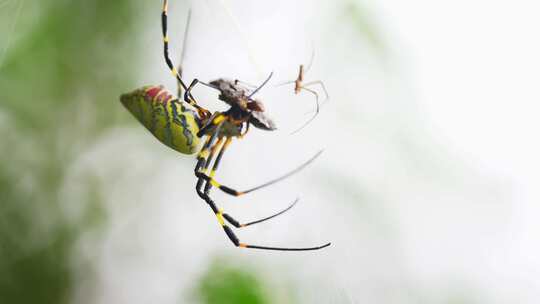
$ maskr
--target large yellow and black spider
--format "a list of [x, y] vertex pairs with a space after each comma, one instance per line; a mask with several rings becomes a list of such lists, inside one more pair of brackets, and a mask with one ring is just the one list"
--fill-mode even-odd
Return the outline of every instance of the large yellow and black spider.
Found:
[[[273, 247], [253, 245], [240, 242], [238, 238], [226, 222], [237, 228], [245, 227], [268, 220], [284, 213], [295, 205], [296, 201], [284, 210], [265, 218], [242, 224], [216, 206], [210, 195], [211, 188], [216, 187], [228, 194], [235, 196], [240, 196], [275, 183], [288, 177], [301, 170], [319, 156], [322, 151], [297, 168], [278, 178], [253, 188], [243, 191], [238, 191], [217, 182], [214, 177], [224, 153], [234, 137], [241, 138], [247, 133], [250, 125], [263, 130], [271, 131], [276, 129], [272, 120], [265, 115], [263, 103], [252, 98], [269, 80], [272, 74], [258, 87], [252, 91], [238, 81], [219, 79], [207, 84], [194, 79], [188, 88], [180, 77], [179, 69], [175, 68], [169, 56], [167, 28], [167, 15], [168, 1], [164, 0], [161, 17], [162, 25], [165, 61], [179, 85], [184, 91], [184, 102], [165, 90], [163, 86], [146, 86], [120, 96], [121, 102], [152, 134], [164, 144], [177, 151], [186, 154], [192, 154], [199, 151], [194, 172], [197, 178], [196, 189], [197, 193], [211, 208], [228, 237], [236, 247], [288, 251], [298, 251], [315, 250], [327, 247], [330, 243], [320, 246], [296, 248]], [[227, 111], [212, 113], [208, 110], [198, 105], [190, 91], [198, 82], [220, 91], [219, 99], [226, 102], [230, 107]], [[199, 150], [201, 137], [206, 137], [203, 147]], [[188, 108], [186, 103], [193, 107], [195, 111]], [[213, 166], [209, 172], [210, 166], [214, 159]]]

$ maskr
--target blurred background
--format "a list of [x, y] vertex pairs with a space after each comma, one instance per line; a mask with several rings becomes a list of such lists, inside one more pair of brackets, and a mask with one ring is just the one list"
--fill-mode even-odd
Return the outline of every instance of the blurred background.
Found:
[[[170, 37], [174, 61], [179, 59], [188, 9], [193, 11], [184, 64], [185, 82], [228, 77], [259, 84], [273, 70], [272, 82], [258, 94], [280, 129], [275, 132], [252, 130], [244, 140], [233, 142], [220, 167], [219, 180], [241, 190], [263, 183], [297, 166], [322, 148], [326, 151], [311, 166], [288, 180], [238, 199], [214, 190], [215, 201], [242, 222], [257, 219], [282, 209], [299, 196], [301, 202], [287, 214], [258, 226], [236, 231], [243, 242], [271, 246], [310, 246], [332, 241], [332, 246], [319, 251], [293, 253], [234, 249], [209, 210], [194, 192], [194, 157], [179, 154], [159, 143], [120, 104], [119, 95], [146, 84], [162, 84], [174, 92], [177, 87], [163, 61], [160, 21], [161, 1], [0, 0], [0, 303], [537, 303], [540, 296], [539, 188], [540, 146], [537, 136], [540, 92], [536, 81], [540, 70], [539, 5], [531, 1], [394, 1], [390, 0], [286, 1], [252, 1], [240, 0], [170, 1]], [[293, 87], [275, 85], [296, 78], [299, 64], [308, 64], [314, 52], [314, 60], [305, 80], [323, 80], [331, 96], [316, 120], [298, 134], [290, 135], [314, 109], [314, 97], [308, 93], [293, 95]], [[203, 106], [213, 110], [226, 109], [215, 93], [201, 86], [193, 92]]]

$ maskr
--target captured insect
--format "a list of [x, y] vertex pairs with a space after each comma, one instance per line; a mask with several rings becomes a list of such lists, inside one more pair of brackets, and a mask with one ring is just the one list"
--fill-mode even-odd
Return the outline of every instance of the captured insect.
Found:
[[[321, 249], [330, 245], [330, 243], [319, 246], [294, 248], [261, 246], [242, 243], [227, 224], [240, 228], [263, 222], [282, 214], [292, 208], [297, 201], [281, 211], [265, 218], [245, 223], [241, 223], [217, 207], [210, 195], [211, 188], [215, 187], [232, 196], [240, 196], [276, 183], [302, 170], [318, 157], [322, 151], [295, 169], [280, 177], [244, 191], [239, 191], [221, 184], [214, 179], [215, 174], [226, 150], [234, 138], [241, 138], [247, 134], [250, 125], [263, 130], [271, 131], [276, 129], [275, 124], [264, 112], [263, 102], [252, 98], [270, 79], [272, 74], [259, 86], [253, 90], [243, 86], [241, 82], [234, 80], [218, 79], [207, 84], [195, 79], [187, 88], [180, 75], [181, 68], [175, 68], [169, 55], [169, 40], [167, 32], [167, 17], [168, 1], [164, 0], [161, 14], [165, 62], [179, 84], [179, 93], [184, 90], [183, 101], [169, 93], [163, 86], [157, 85], [146, 86], [120, 96], [121, 102], [156, 138], [169, 147], [183, 154], [195, 154], [198, 150], [197, 161], [194, 171], [197, 178], [196, 189], [197, 193], [211, 208], [231, 242], [237, 247], [269, 250], [290, 251], [304, 251]], [[192, 95], [191, 90], [198, 82], [220, 91], [219, 99], [227, 103], [231, 107], [223, 112], [212, 112], [200, 106]], [[201, 149], [199, 147], [203, 136], [205, 139]]]
[[289, 84], [294, 84], [294, 93], [299, 94], [303, 90], [312, 93], [315, 97], [316, 106], [316, 110], [313, 116], [297, 129], [290, 134], [294, 134], [301, 130], [311, 122], [319, 113], [320, 108], [319, 99], [319, 94], [314, 90], [307, 87], [315, 85], [320, 85], [323, 90], [325, 94], [325, 99], [323, 102], [329, 99], [329, 95], [323, 82], [319, 80], [304, 83], [304, 78], [305, 74], [309, 71], [313, 63], [315, 53], [313, 51], [310, 62], [307, 68], [305, 70], [303, 64], [299, 64], [299, 72], [296, 80], [288, 81], [280, 84], [277, 86], [281, 86]]

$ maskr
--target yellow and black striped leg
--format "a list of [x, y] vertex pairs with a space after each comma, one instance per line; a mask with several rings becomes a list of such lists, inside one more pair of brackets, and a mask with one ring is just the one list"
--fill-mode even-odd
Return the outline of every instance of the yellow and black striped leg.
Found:
[[186, 102], [190, 102], [189, 101], [192, 97], [191, 91], [195, 85], [199, 82], [198, 79], [195, 78], [191, 83], [187, 89], [186, 89], [184, 93], [184, 97], [183, 97]]
[[[237, 228], [241, 228], [245, 227], [264, 222], [271, 219], [283, 214], [288, 211], [295, 206], [299, 199], [297, 199], [289, 206], [285, 209], [278, 212], [270, 216], [257, 220], [245, 223], [241, 223], [230, 215], [226, 213], [223, 213], [223, 210], [219, 210], [211, 198], [209, 194], [209, 190], [201, 191], [202, 183], [197, 182], [197, 192], [201, 198], [202, 198], [209, 204], [211, 208], [218, 217], [218, 220], [221, 216], [229, 223]], [[219, 217], [216, 211], [221, 214]]]
[[185, 91], [187, 89], [186, 85], [184, 83], [180, 77], [180, 76], [177, 69], [175, 68], [173, 63], [169, 55], [169, 48], [168, 46], [169, 42], [169, 38], [167, 32], [167, 19], [168, 1], [164, 0], [163, 4], [162, 15], [162, 29], [164, 48], [164, 57], [167, 65], [171, 71], [174, 77], [175, 76], [176, 77], [178, 82], [182, 87]]
[[[284, 213], [294, 207], [298, 201], [297, 198], [292, 204], [285, 209], [277, 213], [265, 218], [257, 220], [242, 224], [235, 219], [227, 213], [223, 213], [223, 217], [231, 224], [237, 228], [246, 227], [255, 224], [260, 223], [278, 216]], [[215, 161], [209, 176], [213, 178], [218, 168], [223, 155], [227, 148], [232, 141], [232, 137], [228, 137], [225, 142], [220, 151]], [[211, 182], [207, 182], [204, 188], [204, 192], [208, 197], [212, 186]], [[205, 167], [204, 172], [207, 172], [207, 169], [209, 162], [207, 162], [207, 166]]]
[[[208, 133], [210, 129], [224, 122], [227, 118], [228, 117], [224, 114], [219, 112], [215, 112], [212, 117], [209, 118], [212, 118], [208, 120], [205, 125], [201, 128], [200, 129], [197, 134], [198, 137], [201, 137]], [[217, 133], [215, 130], [211, 133]]]
[[233, 244], [238, 247], [243, 248], [260, 249], [264, 250], [287, 251], [306, 251], [322, 249], [331, 245], [331, 243], [327, 243], [323, 245], [311, 247], [301, 247], [297, 248], [281, 247], [275, 247], [254, 245], [243, 243], [241, 242], [229, 226], [224, 222], [225, 216], [220, 209], [216, 214], [218, 221]]
[[[167, 19], [168, 1], [164, 0], [163, 4], [162, 13], [162, 29], [164, 48], [164, 55], [165, 61], [168, 67], [173, 75], [177, 80], [181, 87], [186, 91], [187, 87], [184, 82], [183, 82], [177, 69], [170, 58], [169, 51], [169, 38], [167, 32]], [[210, 116], [210, 112], [198, 105], [192, 95], [185, 101], [196, 109], [201, 118], [208, 117]]]
[[204, 165], [208, 156], [209, 150], [208, 150], [211, 144], [210, 140], [211, 142], [212, 137], [207, 137], [206, 140], [197, 156], [197, 163], [195, 169], [197, 171]]
[[[204, 168], [204, 172], [208, 167], [210, 162], [216, 150], [216, 145], [214, 143], [218, 136], [222, 124], [218, 124], [215, 131], [211, 136], [207, 137], [207, 139], [201, 150], [198, 154], [197, 159], [197, 163], [194, 170], [196, 176], [200, 171], [201, 173], [201, 168]], [[199, 193], [199, 189], [204, 181], [204, 180], [198, 177], [197, 187], [196, 185], [197, 192], [201, 198], [205, 198]], [[221, 138], [218, 142], [221, 143]]]
[[207, 175], [203, 172], [196, 172], [196, 177], [204, 179], [208, 182], [213, 186], [218, 188], [224, 192], [231, 195], [236, 196], [240, 196], [271, 185], [276, 183], [289, 177], [297, 173], [303, 169], [316, 159], [323, 151], [321, 150], [315, 155], [307, 161], [298, 167], [291, 171], [278, 178], [272, 180], [260, 185], [249, 189], [244, 191], [239, 191], [227, 186], [223, 185], [218, 182], [212, 177]]
[[[208, 167], [217, 147], [220, 143], [213, 145], [213, 143], [217, 136], [217, 132], [212, 135], [212, 136], [208, 138], [203, 148], [200, 152], [198, 156], [198, 161], [195, 168], [195, 173], [200, 172], [202, 168], [205, 171]], [[212, 200], [206, 193], [202, 191], [203, 184], [205, 183], [205, 180], [201, 178], [198, 178], [196, 186], [196, 191], [200, 198], [202, 198], [211, 208], [216, 215], [219, 211], [217, 207]]]
[[294, 202], [285, 209], [265, 218], [245, 223], [241, 223], [239, 222], [231, 216], [225, 213], [223, 213], [223, 217], [231, 224], [237, 228], [241, 228], [245, 227], [264, 222], [271, 219], [283, 214], [284, 213], [288, 211], [293, 207], [296, 205], [299, 200], [298, 197]]
[[226, 220], [233, 225], [239, 228], [244, 227], [265, 221], [275, 217], [287, 211], [292, 208], [296, 202], [294, 203], [286, 209], [276, 214], [266, 218], [244, 224], [241, 224], [229, 215], [223, 213], [223, 211], [218, 208], [209, 196], [201, 192], [205, 196], [205, 200], [212, 210], [216, 216], [219, 223], [222, 227], [230, 240], [235, 246], [243, 248], [248, 248], [269, 250], [286, 251], [301, 251], [316, 250], [324, 248], [330, 245], [332, 243], [328, 243], [320, 246], [310, 247], [293, 248], [279, 247], [273, 247], [254, 245], [244, 243], [240, 242], [240, 241], [236, 235], [232, 230], [225, 222]]
[[[260, 249], [264, 250], [287, 251], [306, 251], [322, 249], [331, 245], [331, 243], [327, 243], [323, 245], [311, 247], [299, 247], [295, 248], [285, 247], [278, 247], [262, 246], [243, 243], [241, 242], [229, 226], [225, 223], [224, 218], [228, 221], [231, 219], [229, 215], [227, 217], [225, 213], [224, 215], [220, 209], [216, 214], [218, 221], [233, 244], [238, 247], [243, 248]], [[244, 227], [253, 224], [262, 222], [281, 214], [291, 208], [292, 206], [287, 209], [273, 216], [257, 221], [242, 225], [241, 223], [238, 227]]]
[[[199, 178], [197, 185], [197, 192], [201, 198], [203, 198], [213, 211], [228, 237], [235, 246], [245, 248], [286, 251], [298, 251], [317, 250], [329, 246], [330, 243], [321, 246], [300, 248], [290, 248], [272, 247], [253, 245], [241, 243], [238, 238], [229, 226], [224, 222], [226, 221], [238, 228], [244, 227], [255, 224], [260, 223], [280, 215], [289, 210], [296, 204], [297, 200], [290, 206], [284, 210], [266, 218], [246, 223], [247, 224], [241, 224], [231, 216], [219, 209], [210, 197], [208, 193], [212, 187], [205, 188], [205, 191], [201, 191], [202, 185], [205, 179]], [[220, 144], [219, 140], [214, 146], [213, 142], [215, 139], [215, 133], [205, 144], [205, 146], [199, 155], [199, 161], [196, 170], [200, 171], [202, 167], [204, 171], [209, 167], [209, 163], [213, 157]], [[211, 175], [217, 170], [220, 161], [226, 148], [230, 143], [230, 138], [227, 138], [220, 151], [217, 157], [212, 170]]]
[[[294, 203], [289, 206], [285, 209], [277, 213], [266, 218], [242, 224], [228, 214], [223, 213], [223, 217], [231, 224], [237, 228], [249, 226], [254, 224], [263, 222], [270, 219], [282, 214], [291, 209], [298, 201], [298, 198]], [[218, 168], [223, 155], [227, 148], [232, 141], [232, 137], [228, 137], [225, 142], [221, 148], [219, 153], [215, 161], [209, 176], [213, 177]], [[220, 148], [221, 140], [220, 138], [217, 143], [210, 148], [210, 152], [207, 159], [206, 163], [203, 167], [202, 172], [207, 172], [210, 163], [216, 150]], [[211, 200], [209, 194], [212, 187], [211, 183], [207, 182], [204, 187], [204, 192], [200, 194], [203, 199], [207, 200]], [[199, 194], [201, 185], [201, 183], [196, 184], [198, 188], [197, 190]], [[200, 181], [204, 181], [204, 179], [199, 179]]]
[[218, 138], [215, 144], [211, 145], [209, 154], [205, 164], [202, 169], [202, 172], [208, 172], [209, 165], [210, 165], [214, 157], [215, 153], [221, 146], [223, 140], [222, 138]]
[[187, 102], [189, 102], [189, 98], [193, 98], [191, 92], [194, 86], [198, 84], [200, 84], [218, 91], [220, 91], [218, 87], [217, 89], [216, 87], [201, 81], [195, 77], [187, 89], [184, 93], [184, 100]]
[[[209, 177], [213, 178], [218, 168], [224, 153], [232, 141], [232, 137], [228, 137], [220, 150], [220, 151], [209, 175]], [[212, 184], [208, 182], [207, 181], [204, 188], [204, 192], [205, 194], [209, 194], [210, 189], [212, 188]], [[206, 172], [206, 171], [207, 170], [203, 171]]]

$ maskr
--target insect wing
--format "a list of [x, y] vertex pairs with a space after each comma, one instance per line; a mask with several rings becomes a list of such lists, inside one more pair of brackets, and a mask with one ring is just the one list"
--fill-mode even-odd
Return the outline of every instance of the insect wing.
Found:
[[252, 112], [249, 121], [252, 125], [260, 129], [269, 131], [273, 131], [277, 129], [277, 127], [273, 120], [267, 116], [262, 112]]

